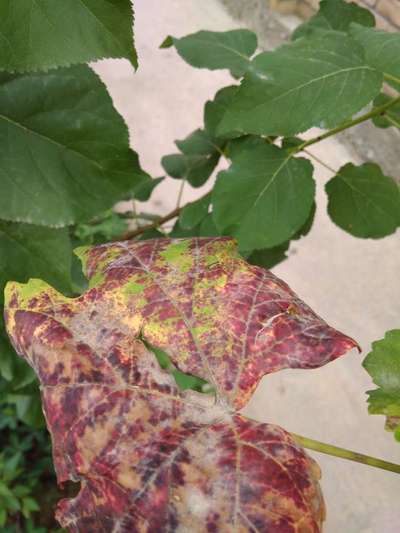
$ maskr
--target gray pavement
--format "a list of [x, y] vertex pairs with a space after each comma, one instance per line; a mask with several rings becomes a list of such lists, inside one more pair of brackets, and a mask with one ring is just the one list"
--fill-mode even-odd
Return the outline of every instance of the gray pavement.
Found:
[[[368, 416], [364, 392], [373, 385], [360, 364], [373, 340], [381, 338], [386, 330], [400, 326], [400, 244], [399, 233], [381, 240], [362, 240], [353, 238], [335, 226], [327, 217], [324, 185], [330, 176], [326, 169], [315, 163], [315, 176], [318, 188], [318, 208], [314, 225], [309, 235], [292, 246], [289, 259], [273, 270], [282, 278], [329, 323], [358, 340], [364, 351], [361, 356], [354, 352], [321, 369], [310, 371], [284, 371], [264, 378], [244, 413], [258, 420], [276, 423], [293, 432], [400, 463], [400, 445], [383, 429], [384, 417]], [[178, 37], [200, 29], [227, 30], [238, 26], [217, 0], [136, 0], [136, 37], [140, 66], [135, 74], [126, 61], [103, 61], [95, 65], [109, 89], [117, 107], [129, 125], [132, 146], [139, 152], [143, 167], [155, 177], [163, 174], [160, 162], [162, 156], [176, 150], [172, 141], [183, 137], [202, 124], [202, 105], [222, 86], [232, 82], [227, 72], [198, 70], [186, 65], [173, 49], [159, 50], [158, 46], [169, 33]], [[326, 533], [400, 533], [400, 476], [379, 470], [310, 452], [322, 467], [322, 484], [327, 506]], [[336, 169], [350, 160], [357, 162], [357, 155], [332, 138], [312, 147], [311, 151]], [[175, 206], [179, 182], [170, 179], [157, 189], [150, 203], [153, 212], [166, 213]], [[183, 202], [194, 199], [209, 188], [209, 184], [201, 189], [185, 188]]]

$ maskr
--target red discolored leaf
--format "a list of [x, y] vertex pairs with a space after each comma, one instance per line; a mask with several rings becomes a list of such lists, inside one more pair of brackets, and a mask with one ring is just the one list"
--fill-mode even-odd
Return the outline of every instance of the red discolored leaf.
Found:
[[[71, 532], [196, 532], [267, 531], [271, 533], [319, 533], [324, 513], [318, 482], [318, 467], [282, 428], [248, 420], [234, 412], [246, 403], [262, 375], [284, 368], [311, 368], [321, 366], [356, 345], [352, 340], [326, 325], [285, 284], [270, 273], [246, 263], [238, 256], [232, 239], [210, 239], [160, 240], [104, 245], [80, 250], [90, 282], [90, 289], [79, 298], [69, 300], [44, 283], [33, 279], [26, 285], [10, 283], [7, 288], [6, 323], [15, 349], [28, 360], [40, 378], [46, 419], [52, 435], [54, 459], [59, 482], [70, 479], [82, 481], [81, 491], [75, 499], [61, 501], [57, 513], [58, 521]], [[178, 390], [172, 375], [161, 369], [153, 353], [141, 340], [165, 350], [178, 369], [202, 377], [214, 387], [216, 396]]]

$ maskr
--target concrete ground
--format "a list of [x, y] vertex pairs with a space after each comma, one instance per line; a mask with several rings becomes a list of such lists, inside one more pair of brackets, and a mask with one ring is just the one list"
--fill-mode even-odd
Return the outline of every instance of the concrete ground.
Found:
[[[314, 225], [309, 235], [292, 246], [289, 259], [274, 269], [298, 294], [332, 325], [358, 340], [364, 351], [362, 357], [354, 352], [321, 369], [310, 371], [285, 371], [264, 378], [245, 412], [260, 421], [277, 423], [290, 431], [400, 463], [400, 445], [395, 443], [393, 437], [383, 430], [384, 417], [367, 415], [365, 391], [374, 387], [360, 364], [373, 340], [381, 338], [387, 330], [400, 326], [400, 244], [399, 233], [377, 241], [355, 239], [338, 228], [327, 218], [324, 185], [330, 176], [327, 170], [315, 162], [315, 176], [318, 187], [318, 208]], [[202, 110], [205, 100], [212, 98], [217, 89], [232, 82], [227, 72], [198, 70], [186, 65], [172, 49], [159, 51], [158, 47], [167, 34], [181, 36], [200, 29], [227, 30], [238, 26], [217, 0], [198, 1], [194, 0], [136, 0], [136, 41], [141, 65], [135, 74], [126, 61], [102, 61], [95, 66], [108, 86], [116, 106], [129, 124], [132, 146], [139, 152], [143, 167], [154, 176], [164, 175], [159, 161], [162, 156], [175, 151], [173, 141], [183, 137], [202, 124]], [[398, 533], [400, 529], [400, 476], [387, 472], [315, 453], [311, 453], [321, 466], [323, 474], [322, 482], [328, 513], [324, 532], [329, 533]], [[311, 151], [336, 169], [349, 160], [357, 161], [357, 156], [332, 138], [312, 147]], [[180, 182], [170, 179], [156, 190], [150, 203], [152, 212], [168, 213], [175, 205]], [[200, 190], [185, 188], [183, 202], [194, 199], [209, 187]]]

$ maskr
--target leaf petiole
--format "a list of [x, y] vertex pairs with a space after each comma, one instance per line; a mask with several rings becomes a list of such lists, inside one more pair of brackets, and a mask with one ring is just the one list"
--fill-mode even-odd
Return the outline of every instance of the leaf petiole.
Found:
[[381, 114], [388, 109], [393, 106], [400, 102], [400, 96], [393, 99], [378, 107], [376, 107], [370, 111], [362, 115], [355, 119], [349, 120], [334, 128], [321, 135], [315, 137], [304, 142], [293, 149], [292, 154], [294, 155], [304, 150], [304, 148], [319, 142], [339, 133], [354, 126], [362, 123], [372, 118]]
[[322, 442], [292, 433], [291, 435], [297, 443], [301, 445], [305, 448], [329, 455], [342, 458], [374, 467], [400, 474], [400, 465], [389, 462], [353, 451]]

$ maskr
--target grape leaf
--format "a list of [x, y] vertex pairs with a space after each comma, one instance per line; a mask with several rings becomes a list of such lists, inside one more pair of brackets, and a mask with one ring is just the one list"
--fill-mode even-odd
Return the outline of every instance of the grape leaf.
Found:
[[[393, 126], [400, 129], [400, 102], [385, 110], [385, 111], [379, 115], [375, 116], [372, 120], [375, 126], [382, 128], [387, 128]], [[374, 101], [374, 107], [379, 107], [394, 99], [383, 93], [381, 93]]]
[[364, 107], [379, 93], [382, 83], [382, 74], [370, 66], [365, 62], [363, 49], [343, 33], [331, 31], [308, 39], [299, 39], [289, 44], [285, 44], [274, 51], [261, 53], [253, 60], [217, 131], [221, 135], [227, 132], [237, 130], [246, 133], [291, 136], [315, 126], [327, 128], [334, 127]]
[[3, 302], [3, 291], [6, 284], [9, 280], [26, 281], [32, 276], [41, 277], [61, 291], [71, 292], [71, 267], [72, 251], [68, 231], [64, 229], [55, 229], [25, 224], [11, 223], [0, 221], [0, 306]]
[[255, 250], [252, 252], [242, 252], [242, 254], [250, 264], [261, 266], [267, 269], [269, 269], [275, 266], [286, 259], [288, 250], [289, 249], [290, 241], [288, 241], [277, 246], [260, 250]]
[[210, 193], [199, 199], [184, 206], [180, 214], [179, 219], [180, 226], [184, 229], [191, 229], [201, 223], [203, 219], [207, 216], [209, 208], [211, 198]]
[[372, 344], [372, 350], [365, 358], [363, 365], [372, 378], [374, 383], [380, 388], [366, 392], [368, 395], [369, 412], [372, 414], [382, 414], [387, 416], [387, 429], [394, 431], [399, 430], [400, 426], [400, 330], [392, 330], [385, 333], [384, 339], [376, 341]]
[[367, 64], [374, 68], [378, 71], [396, 78], [395, 80], [388, 80], [389, 82], [394, 81], [395, 89], [400, 86], [400, 32], [388, 32], [365, 27], [357, 24], [352, 24], [350, 30], [352, 37], [362, 45], [365, 51], [365, 57]]
[[201, 155], [205, 156], [214, 154], [216, 152], [220, 151], [223, 143], [218, 140], [210, 136], [206, 131], [201, 129], [197, 129], [184, 139], [175, 141], [175, 143], [181, 152], [187, 155]]
[[400, 224], [400, 190], [398, 184], [391, 178], [384, 175], [378, 165], [369, 163], [358, 166], [348, 163], [338, 170], [338, 174], [326, 184], [326, 191], [328, 195], [328, 212], [332, 220], [341, 228], [357, 237], [366, 238], [379, 238], [393, 233]]
[[152, 178], [146, 174], [146, 177], [134, 188], [132, 196], [137, 200], [144, 202], [149, 200], [151, 196], [153, 191], [165, 178], [163, 177], [156, 178]]
[[136, 153], [130, 150], [127, 127], [113, 107], [111, 99], [97, 75], [88, 66], [79, 66], [40, 74], [14, 75], [0, 72], [0, 143], [2, 147], [0, 155], [0, 211], [2, 219], [48, 226], [59, 227], [90, 219], [94, 215], [109, 208], [148, 176], [140, 169]]
[[[6, 290], [6, 323], [15, 349], [32, 365], [41, 380], [44, 409], [53, 441], [53, 452], [59, 483], [71, 478], [84, 481], [76, 499], [60, 501], [56, 517], [71, 532], [126, 530], [167, 531], [180, 528], [189, 531], [267, 531], [272, 532], [320, 531], [325, 511], [318, 484], [319, 469], [287, 432], [276, 426], [252, 421], [234, 412], [246, 404], [262, 375], [284, 368], [313, 368], [326, 364], [356, 345], [354, 341], [328, 326], [280, 280], [267, 271], [247, 264], [238, 254], [233, 239], [207, 238], [116, 243], [78, 249], [92, 288], [78, 298], [68, 299], [37, 279], [27, 284], [9, 283]], [[179, 390], [171, 374], [161, 368], [148, 344], [164, 351], [177, 369], [206, 380], [214, 389], [215, 395]]]
[[65, 2], [55, 2], [51, 0], [2, 0], [0, 7], [0, 70], [19, 72], [42, 70], [79, 63], [84, 63], [105, 57], [129, 59], [135, 68], [137, 66], [137, 58], [133, 43], [133, 12], [130, 0], [69, 0]]
[[161, 163], [166, 173], [170, 176], [177, 179], [185, 179], [194, 187], [200, 187], [208, 180], [218, 163], [220, 156], [217, 152], [211, 156], [178, 154], [170, 154], [163, 157]]
[[254, 53], [257, 47], [257, 38], [253, 31], [244, 29], [221, 32], [202, 31], [180, 38], [173, 38], [165, 41], [169, 45], [173, 44], [179, 54], [186, 62], [195, 67], [200, 68], [205, 68], [213, 70], [218, 69], [229, 69], [234, 77], [241, 77], [249, 66], [250, 58]]
[[290, 238], [305, 222], [313, 204], [314, 199], [315, 185], [312, 175], [313, 168], [308, 160], [293, 157], [284, 150], [258, 139], [249, 138], [237, 141], [230, 153], [232, 163], [229, 169], [218, 174], [212, 197], [214, 219], [217, 227], [220, 231], [238, 238], [240, 250], [250, 250], [268, 248], [281, 244]]
[[232, 101], [234, 96], [238, 90], [238, 86], [230, 86], [220, 89], [215, 95], [213, 100], [207, 101], [204, 108], [204, 126], [205, 130], [211, 137], [221, 139], [229, 139], [237, 137], [242, 134], [239, 132], [229, 132], [217, 137], [217, 128]]
[[322, 0], [320, 3], [319, 12], [310, 19], [299, 26], [292, 35], [292, 39], [296, 39], [302, 37], [312, 36], [313, 31], [317, 30], [333, 30], [345, 32], [349, 29], [351, 23], [356, 23], [367, 27], [371, 27], [375, 26], [375, 19], [373, 14], [367, 9], [363, 8], [352, 2], [347, 2], [343, 0]]

